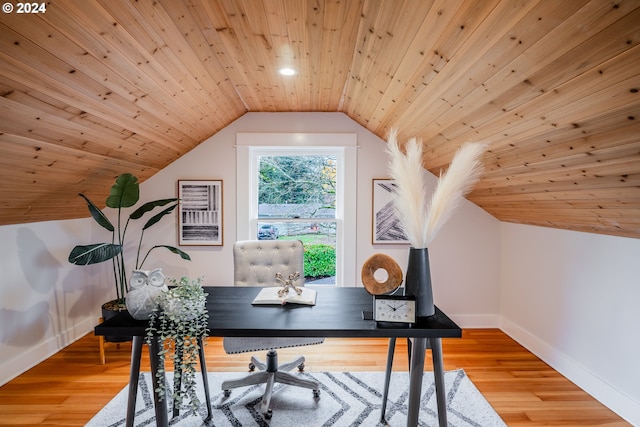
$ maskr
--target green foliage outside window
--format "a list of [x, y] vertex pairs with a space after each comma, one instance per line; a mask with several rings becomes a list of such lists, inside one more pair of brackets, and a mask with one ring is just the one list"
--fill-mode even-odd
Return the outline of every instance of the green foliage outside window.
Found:
[[304, 255], [304, 274], [306, 278], [315, 278], [330, 277], [335, 275], [336, 257], [334, 246], [322, 244], [305, 246]]
[[259, 190], [258, 199], [260, 204], [320, 204], [326, 207], [335, 207], [336, 159], [330, 156], [262, 156], [260, 160], [259, 181]]

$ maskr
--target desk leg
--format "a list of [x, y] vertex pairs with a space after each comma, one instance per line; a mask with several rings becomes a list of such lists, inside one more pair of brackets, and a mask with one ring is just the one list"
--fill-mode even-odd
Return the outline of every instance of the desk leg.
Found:
[[391, 375], [392, 371], [392, 367], [395, 349], [396, 339], [394, 336], [389, 339], [387, 361], [386, 365], [385, 380], [383, 394], [381, 412], [380, 422], [385, 424], [385, 415], [387, 403]]
[[207, 411], [208, 415], [207, 420], [211, 420], [212, 416], [211, 400], [209, 386], [207, 373], [206, 362], [202, 339], [198, 339], [199, 351], [200, 364], [201, 368], [201, 372], [203, 379], [203, 383], [205, 394], [205, 399], [207, 407]]
[[[149, 349], [150, 362], [152, 375], [154, 394], [154, 401], [156, 417], [156, 427], [168, 427], [168, 415], [166, 393], [162, 397], [157, 390], [158, 372], [160, 365], [158, 354], [161, 344], [158, 339], [150, 340]], [[166, 382], [164, 372], [160, 377], [160, 379], [163, 383]], [[163, 370], [164, 366], [162, 366]]]
[[427, 338], [415, 338], [412, 346], [412, 350], [410, 368], [409, 396], [408, 403], [408, 408], [407, 427], [414, 427], [418, 426], [423, 374], [424, 370], [424, 366], [426, 342]]
[[445, 388], [444, 379], [444, 373], [442, 353], [441, 340], [440, 338], [430, 338], [430, 340], [434, 370], [434, 377], [436, 394], [439, 425], [441, 427], [447, 427], [447, 409]]
[[138, 385], [140, 366], [141, 356], [143, 341], [143, 337], [139, 336], [133, 336], [130, 373], [128, 396], [128, 400], [126, 416], [126, 427], [132, 427], [134, 422], [135, 414], [135, 408], [137, 396]]

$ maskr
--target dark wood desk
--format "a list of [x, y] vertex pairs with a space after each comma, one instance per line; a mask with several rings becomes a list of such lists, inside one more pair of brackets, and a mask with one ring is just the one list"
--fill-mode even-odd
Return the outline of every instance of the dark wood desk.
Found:
[[[432, 350], [440, 426], [446, 426], [446, 406], [441, 345], [441, 338], [461, 337], [462, 330], [438, 308], [434, 316], [424, 319], [411, 327], [378, 327], [375, 321], [363, 319], [362, 312], [372, 311], [372, 297], [362, 288], [348, 288], [328, 286], [317, 286], [318, 295], [315, 307], [289, 304], [284, 306], [252, 306], [251, 302], [261, 289], [254, 287], [206, 287], [209, 336], [262, 337], [329, 337], [358, 338], [363, 337], [414, 338], [411, 359], [407, 426], [417, 426], [419, 413], [425, 351], [428, 342]], [[145, 335], [148, 322], [135, 320], [126, 314], [106, 321], [95, 327], [95, 335], [130, 335], [134, 337], [132, 353], [132, 370], [136, 362], [139, 370], [140, 351]], [[167, 419], [166, 398], [156, 402], [157, 425], [164, 425]], [[155, 376], [157, 368], [157, 345], [150, 346], [151, 368]]]

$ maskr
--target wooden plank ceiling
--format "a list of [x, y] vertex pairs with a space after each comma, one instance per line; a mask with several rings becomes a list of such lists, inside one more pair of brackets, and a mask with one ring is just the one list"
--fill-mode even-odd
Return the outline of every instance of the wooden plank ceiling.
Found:
[[[469, 199], [503, 221], [640, 238], [640, 0], [180, 0], [48, 0], [45, 14], [3, 13], [0, 17], [0, 225], [88, 216], [78, 193], [87, 192], [96, 201], [103, 200], [114, 177], [128, 171], [144, 180], [247, 112], [308, 111], [341, 111], [384, 140], [391, 126], [399, 128], [401, 140], [418, 135], [425, 145], [424, 167], [437, 174], [447, 167], [455, 150], [465, 141], [487, 141], [486, 172]], [[295, 77], [281, 77], [276, 70], [288, 65], [299, 71]]]

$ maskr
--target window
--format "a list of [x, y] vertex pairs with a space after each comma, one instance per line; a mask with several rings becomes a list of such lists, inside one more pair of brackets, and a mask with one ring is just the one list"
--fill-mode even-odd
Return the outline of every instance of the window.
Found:
[[[299, 239], [305, 246], [305, 274], [309, 283], [312, 279], [324, 278], [323, 283], [331, 283], [340, 286], [355, 284], [355, 134], [238, 134], [237, 179], [238, 240], [273, 239]], [[336, 142], [346, 144], [339, 147]]]
[[266, 149], [258, 149], [254, 152], [257, 163], [257, 195], [258, 203], [256, 235], [258, 239], [279, 240], [297, 239], [303, 242], [305, 249], [305, 268], [304, 275], [307, 283], [335, 284], [336, 266], [336, 239], [338, 228], [336, 216], [337, 159], [333, 149], [323, 153], [306, 150], [286, 150], [279, 155]]

